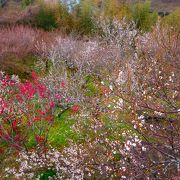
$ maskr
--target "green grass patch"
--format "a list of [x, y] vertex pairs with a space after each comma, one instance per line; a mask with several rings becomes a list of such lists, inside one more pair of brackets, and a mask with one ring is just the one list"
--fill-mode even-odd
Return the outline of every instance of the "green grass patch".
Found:
[[50, 144], [54, 147], [59, 148], [63, 148], [64, 146], [68, 146], [69, 140], [73, 140], [75, 142], [79, 141], [81, 137], [81, 135], [77, 132], [75, 130], [73, 127], [73, 126], [76, 122], [76, 120], [71, 118], [71, 112], [69, 111], [65, 111], [64, 113], [57, 117], [53, 126], [50, 130], [48, 138], [49, 144]]
[[49, 180], [49, 178], [55, 176], [56, 174], [56, 172], [54, 170], [50, 169], [47, 170], [39, 173], [39, 174], [37, 175], [41, 177], [38, 179], [43, 180]]
[[85, 87], [85, 95], [90, 97], [98, 95], [100, 95], [100, 90], [97, 83], [96, 84], [97, 80], [95, 77], [91, 76], [86, 76], [85, 78], [86, 82]]

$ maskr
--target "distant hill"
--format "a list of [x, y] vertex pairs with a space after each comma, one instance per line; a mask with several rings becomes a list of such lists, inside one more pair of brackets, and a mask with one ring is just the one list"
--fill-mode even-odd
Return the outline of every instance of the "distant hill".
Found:
[[[149, 0], [151, 3], [152, 10], [155, 10], [159, 12], [171, 12], [177, 8], [180, 7], [180, 0]], [[122, 2], [127, 2], [131, 4], [133, 4], [139, 2], [144, 2], [148, 0], [117, 0], [121, 3]]]
[[151, 0], [152, 8], [153, 9], [159, 11], [163, 11], [170, 12], [174, 10], [178, 7], [180, 7], [180, 0]]

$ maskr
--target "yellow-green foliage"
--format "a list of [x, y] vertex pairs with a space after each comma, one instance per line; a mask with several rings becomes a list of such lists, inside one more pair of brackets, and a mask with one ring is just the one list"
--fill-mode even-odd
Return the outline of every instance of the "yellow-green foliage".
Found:
[[56, 5], [58, 4], [55, 5], [51, 7], [54, 12], [57, 24], [59, 28], [65, 32], [69, 32], [73, 30], [72, 29], [74, 28], [74, 20], [72, 14], [70, 14], [65, 6], [61, 4]]
[[57, 22], [54, 11], [53, 12], [53, 8], [43, 4], [44, 5], [41, 5], [40, 11], [38, 13], [35, 19], [34, 25], [39, 28], [41, 28], [48, 31], [52, 30], [57, 28]]
[[163, 25], [167, 25], [178, 29], [180, 30], [180, 8], [177, 8], [174, 12], [169, 15], [165, 17], [164, 17], [162, 21]]
[[93, 31], [95, 27], [93, 21], [93, 19], [98, 11], [97, 7], [96, 9], [96, 5], [95, 1], [91, 0], [81, 0], [79, 5], [76, 8], [76, 30], [83, 34], [91, 34]]
[[116, 17], [116, 18], [121, 19], [124, 17], [126, 17], [126, 19], [130, 19], [131, 15], [130, 9], [127, 3], [120, 4], [117, 0], [103, 0], [105, 1], [97, 0], [81, 0], [79, 4], [79, 5], [76, 6], [75, 11], [76, 27], [77, 31], [82, 33], [83, 34], [90, 34], [96, 31], [97, 30], [94, 24], [93, 20], [96, 20], [97, 17], [97, 20], [100, 16], [112, 19]]
[[138, 28], [144, 31], [148, 31], [151, 30], [152, 26], [156, 23], [158, 16], [157, 12], [151, 12], [151, 5], [150, 1], [147, 1], [143, 3], [138, 3], [134, 5], [131, 9], [132, 18], [136, 23]]
[[96, 78], [95, 78], [92, 76], [88, 76], [85, 78], [86, 80], [85, 88], [86, 92], [85, 91], [86, 96], [92, 97], [100, 94], [100, 91], [96, 83]]
[[104, 16], [111, 18], [117, 17], [115, 18], [122, 19], [123, 17], [127, 17], [125, 18], [129, 19], [131, 12], [130, 14], [130, 9], [127, 3], [120, 3], [116, 0], [105, 0], [104, 2], [103, 0], [101, 7], [102, 5], [102, 14], [104, 14]]
[[65, 32], [69, 32], [72, 31], [74, 24], [73, 20], [73, 16], [68, 12], [67, 7], [60, 3], [56, 4], [52, 4], [48, 3], [49, 4], [45, 4], [41, 2], [40, 3], [40, 7], [41, 7], [39, 12], [35, 20], [35, 26], [42, 28], [45, 30], [53, 30], [57, 28], [59, 28], [63, 31]]
[[103, 17], [111, 19], [115, 18], [120, 20], [125, 17], [127, 21], [132, 20], [137, 24], [137, 27], [143, 31], [147, 31], [151, 30], [152, 26], [156, 23], [158, 16], [157, 12], [151, 12], [151, 2], [147, 1], [143, 3], [137, 3], [133, 5], [131, 5], [125, 2], [121, 2], [121, 3], [117, 0], [103, 0], [105, 1], [97, 0], [81, 0], [79, 5], [77, 6], [76, 11], [76, 18], [78, 18], [77, 29], [85, 34], [90, 33], [94, 30], [95, 26], [94, 28], [93, 20], [100, 17], [100, 16]]
[[115, 18], [121, 20], [122, 18], [126, 18], [126, 20], [132, 20], [136, 22], [138, 28], [144, 31], [149, 31], [156, 21], [158, 16], [156, 12], [151, 12], [151, 5], [149, 1], [142, 3], [137, 3], [133, 5], [133, 6], [125, 2], [123, 3], [116, 0], [80, 0], [79, 4], [74, 7], [73, 11], [68, 11], [68, 7], [60, 3], [56, 4], [46, 4], [42, 3], [42, 7], [37, 17], [36, 21], [36, 25], [46, 30], [51, 30], [56, 28], [60, 28], [63, 32], [72, 32], [74, 31], [81, 34], [91, 34], [97, 31], [94, 21], [100, 17], [100, 16], [111, 19]]
[[33, 0], [22, 0], [21, 4], [23, 8], [33, 3], [35, 1]]

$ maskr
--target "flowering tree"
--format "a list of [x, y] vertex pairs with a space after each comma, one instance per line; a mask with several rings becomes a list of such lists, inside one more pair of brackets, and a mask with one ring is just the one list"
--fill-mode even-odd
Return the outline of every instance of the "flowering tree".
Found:
[[[27, 151], [27, 144], [30, 136], [33, 136], [40, 147], [45, 147], [47, 140], [49, 131], [55, 119], [55, 111], [57, 107], [63, 99], [59, 98], [61, 94], [56, 93], [56, 102], [51, 96], [50, 92], [45, 85], [46, 84], [41, 83], [33, 72], [32, 75], [32, 81], [28, 81], [24, 83], [22, 83], [8, 76], [1, 74], [0, 85], [0, 135], [1, 139], [9, 144], [13, 147], [19, 150], [25, 148]], [[71, 106], [65, 105], [67, 106], [59, 106], [63, 110], [58, 113], [63, 113], [65, 109], [67, 109]]]
[[[87, 149], [86, 153], [80, 157], [77, 154], [77, 160], [82, 160], [81, 167], [81, 171], [87, 172], [92, 176], [95, 174], [101, 177], [116, 177], [124, 179], [133, 177], [138, 178], [177, 178], [179, 170], [179, 84], [179, 35], [177, 31], [164, 29], [157, 25], [152, 32], [143, 34], [136, 30], [133, 23], [129, 25], [125, 22], [120, 23], [117, 21], [102, 24], [103, 38], [95, 41], [78, 41], [68, 38], [57, 38], [57, 41], [51, 48], [44, 51], [45, 57], [49, 58], [53, 65], [49, 76], [44, 80], [55, 84], [61, 80], [65, 76], [66, 82], [71, 88], [67, 90], [67, 94], [75, 95], [75, 101], [77, 100], [85, 105], [79, 120], [75, 127], [76, 130], [85, 134], [85, 139], [83, 143], [83, 147], [78, 147], [82, 153], [81, 149]], [[92, 90], [96, 93], [87, 93], [87, 90]], [[93, 156], [98, 154], [98, 158]], [[72, 108], [76, 111], [77, 108]]]
[[120, 98], [122, 98], [124, 102], [124, 110], [128, 111], [131, 115], [129, 123], [133, 125], [135, 130], [139, 135], [142, 143], [133, 146], [134, 140], [129, 141], [125, 146], [124, 156], [129, 158], [129, 163], [126, 162], [130, 171], [125, 173], [128, 176], [135, 176], [136, 178], [147, 177], [154, 178], [152, 177], [167, 178], [178, 176], [180, 159], [179, 138], [179, 94], [178, 90], [179, 84], [179, 64], [176, 62], [179, 57], [179, 36], [178, 32], [173, 30], [162, 29], [158, 26], [148, 35], [139, 37], [137, 43], [137, 52], [138, 57], [135, 62], [133, 68], [127, 68], [129, 65], [125, 67], [128, 76], [125, 81], [119, 81], [119, 85], [116, 86], [116, 92]]

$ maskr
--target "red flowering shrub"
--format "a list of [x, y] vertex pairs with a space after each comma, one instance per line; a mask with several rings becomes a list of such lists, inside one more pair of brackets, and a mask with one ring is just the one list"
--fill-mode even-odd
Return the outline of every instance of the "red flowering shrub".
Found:
[[[32, 82], [28, 81], [24, 83], [19, 82], [15, 79], [9, 77], [2, 74], [0, 77], [0, 138], [9, 144], [13, 147], [19, 150], [24, 148], [27, 150], [28, 139], [33, 136], [37, 143], [40, 147], [44, 147], [47, 141], [48, 133], [50, 129], [53, 124], [54, 120], [56, 105], [60, 103], [61, 99], [56, 99], [56, 101], [52, 98], [50, 93], [46, 86], [41, 82], [38, 79], [34, 73], [32, 73], [33, 80]], [[58, 96], [62, 96], [59, 93]], [[68, 105], [65, 107], [68, 108]]]

